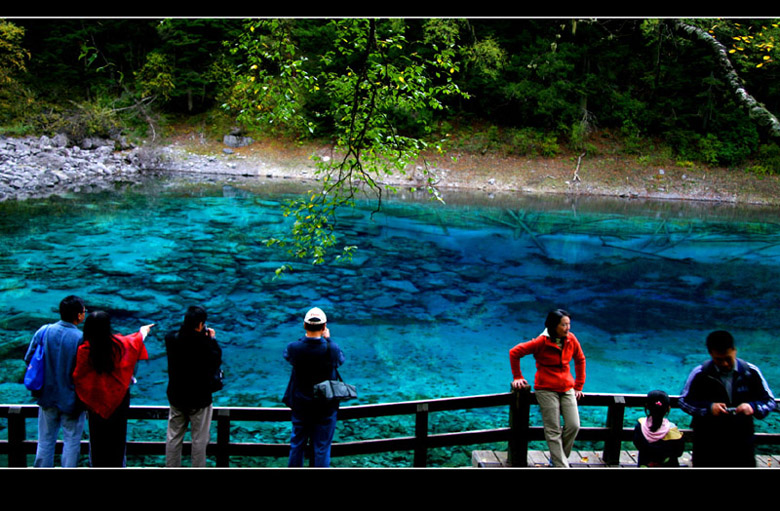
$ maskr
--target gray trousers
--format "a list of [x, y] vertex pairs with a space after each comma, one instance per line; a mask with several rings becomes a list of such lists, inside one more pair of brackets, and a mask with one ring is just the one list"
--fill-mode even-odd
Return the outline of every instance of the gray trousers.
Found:
[[181, 467], [183, 439], [189, 423], [191, 426], [192, 447], [191, 460], [192, 467], [206, 467], [206, 451], [210, 438], [210, 427], [213, 405], [193, 411], [181, 410], [170, 406], [167, 430], [166, 447], [166, 467]]
[[[557, 467], [569, 467], [568, 459], [571, 452], [577, 434], [580, 428], [580, 422], [574, 388], [564, 393], [537, 389], [535, 393], [541, 410], [545, 437], [547, 441], [553, 465]], [[561, 417], [563, 417], [564, 424], [561, 428]]]

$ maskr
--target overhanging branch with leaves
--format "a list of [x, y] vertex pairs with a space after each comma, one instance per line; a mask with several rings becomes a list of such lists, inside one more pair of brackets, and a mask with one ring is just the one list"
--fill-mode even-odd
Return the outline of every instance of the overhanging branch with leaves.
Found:
[[[329, 22], [334, 35], [332, 46], [321, 53], [317, 62], [299, 54], [294, 36], [283, 20], [263, 20], [250, 22], [237, 50], [246, 54], [246, 65], [237, 79], [232, 107], [240, 112], [239, 121], [258, 127], [282, 123], [313, 132], [316, 123], [304, 117], [299, 106], [307, 102], [316, 102], [327, 107], [318, 113], [331, 129], [334, 158], [317, 160], [317, 173], [322, 187], [285, 205], [285, 215], [294, 219], [288, 234], [267, 240], [268, 245], [285, 247], [290, 255], [317, 264], [325, 263], [325, 257], [336, 245], [334, 225], [339, 208], [354, 206], [358, 193], [371, 193], [376, 200], [377, 209], [381, 207], [385, 176], [405, 172], [409, 165], [418, 161], [427, 145], [422, 138], [401, 133], [395, 122], [397, 118], [412, 119], [421, 112], [443, 108], [442, 97], [462, 93], [451, 79], [458, 69], [454, 40], [430, 40], [426, 43], [408, 41], [404, 33], [404, 24], [393, 20], [342, 19]], [[429, 178], [427, 187], [432, 197], [438, 198], [434, 179]], [[350, 256], [355, 246], [342, 247], [339, 257]], [[424, 134], [429, 127], [421, 124], [420, 129]]]

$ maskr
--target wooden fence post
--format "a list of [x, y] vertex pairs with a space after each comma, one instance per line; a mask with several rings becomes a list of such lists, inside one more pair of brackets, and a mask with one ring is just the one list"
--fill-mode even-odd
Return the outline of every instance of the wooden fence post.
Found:
[[427, 403], [421, 403], [417, 405], [415, 421], [415, 443], [413, 467], [426, 467], [427, 463], [427, 446], [428, 428], [429, 408]]
[[24, 451], [24, 443], [26, 440], [26, 429], [25, 420], [20, 406], [13, 406], [9, 409], [8, 416], [8, 441], [9, 445], [8, 464], [9, 467], [27, 467], [26, 453]]
[[622, 441], [621, 437], [622, 435], [625, 412], [625, 398], [622, 396], [614, 396], [614, 401], [608, 406], [607, 425], [608, 431], [605, 443], [603, 457], [606, 464], [611, 465], [619, 464]]
[[509, 423], [511, 432], [509, 441], [508, 458], [509, 465], [515, 467], [524, 467], [528, 466], [528, 446], [530, 426], [529, 422], [530, 418], [530, 390], [528, 388], [520, 390], [512, 389], [512, 400], [510, 404], [510, 408]]
[[230, 432], [230, 410], [225, 408], [218, 409], [217, 420], [217, 458], [216, 463], [218, 467], [229, 467]]

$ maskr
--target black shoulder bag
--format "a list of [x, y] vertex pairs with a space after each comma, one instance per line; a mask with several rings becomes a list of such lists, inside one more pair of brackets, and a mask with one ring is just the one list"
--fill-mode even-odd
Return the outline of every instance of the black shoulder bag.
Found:
[[314, 397], [323, 400], [333, 402], [339, 402], [358, 398], [355, 386], [345, 383], [342, 379], [336, 366], [334, 354], [329, 341], [329, 350], [336, 374], [337, 380], [326, 380], [314, 385], [313, 392]]

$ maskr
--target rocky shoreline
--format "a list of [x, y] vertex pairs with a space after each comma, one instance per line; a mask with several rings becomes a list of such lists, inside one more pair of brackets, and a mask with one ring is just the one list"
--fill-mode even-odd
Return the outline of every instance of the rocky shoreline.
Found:
[[136, 148], [118, 147], [115, 141], [99, 139], [86, 139], [80, 146], [70, 145], [64, 134], [50, 138], [45, 136], [17, 138], [0, 137], [0, 201], [13, 199], [20, 200], [47, 196], [60, 193], [89, 191], [104, 188], [118, 181], [135, 180], [145, 166], [142, 160], [143, 151]]
[[[176, 174], [265, 180], [270, 179], [307, 181], [316, 179], [315, 168], [310, 158], [312, 152], [323, 158], [328, 158], [328, 149], [291, 147], [227, 136], [220, 142], [204, 143], [202, 139], [172, 140], [159, 145], [133, 147], [121, 140], [85, 139], [78, 145], [71, 144], [63, 134], [53, 137], [0, 137], [0, 201], [47, 197], [60, 194], [94, 192], [114, 188], [119, 184], [136, 184], [153, 175]], [[683, 168], [642, 165], [630, 160], [608, 155], [590, 157], [578, 172], [573, 173], [574, 163], [568, 158], [545, 159], [505, 158], [495, 156], [456, 155], [456, 158], [432, 162], [438, 189], [471, 190], [492, 193], [568, 194], [572, 195], [695, 201], [780, 206], [780, 176], [756, 176], [737, 169]], [[410, 188], [421, 188], [426, 178], [415, 168], [405, 174], [385, 176], [383, 184]]]
[[305, 166], [271, 165], [255, 157], [249, 161], [236, 154], [227, 145], [221, 154], [196, 154], [177, 144], [133, 147], [120, 141], [105, 139], [86, 139], [79, 145], [72, 145], [64, 134], [53, 137], [0, 137], [0, 201], [40, 198], [63, 194], [96, 192], [113, 188], [119, 183], [134, 184], [140, 183], [149, 176], [164, 173], [245, 177], [292, 178], [305, 178], [313, 176], [313, 170]]

